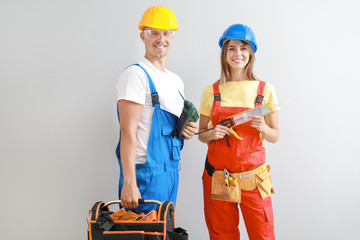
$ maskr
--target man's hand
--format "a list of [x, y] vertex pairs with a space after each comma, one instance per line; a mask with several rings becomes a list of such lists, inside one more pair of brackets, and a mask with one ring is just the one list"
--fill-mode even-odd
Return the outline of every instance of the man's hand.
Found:
[[138, 207], [138, 201], [141, 197], [141, 195], [137, 186], [136, 183], [133, 183], [129, 184], [124, 184], [121, 193], [121, 206], [132, 209], [134, 209]]
[[183, 132], [182, 134], [186, 140], [188, 140], [193, 137], [196, 132], [197, 132], [198, 126], [195, 122], [188, 122], [187, 126], [185, 127]]

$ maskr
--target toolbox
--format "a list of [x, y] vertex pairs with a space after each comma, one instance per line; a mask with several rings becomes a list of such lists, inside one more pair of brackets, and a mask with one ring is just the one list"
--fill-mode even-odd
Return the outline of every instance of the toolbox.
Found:
[[109, 206], [113, 204], [120, 204], [121, 200], [113, 201], [107, 203], [100, 201], [94, 203], [90, 210], [88, 226], [88, 240], [169, 240], [188, 240], [188, 235], [185, 229], [179, 228], [175, 228], [175, 210], [173, 202], [167, 201], [162, 202], [155, 200], [149, 200], [139, 199], [139, 204], [157, 204], [157, 209], [138, 219], [134, 220], [114, 220], [111, 216], [112, 212], [109, 210]]

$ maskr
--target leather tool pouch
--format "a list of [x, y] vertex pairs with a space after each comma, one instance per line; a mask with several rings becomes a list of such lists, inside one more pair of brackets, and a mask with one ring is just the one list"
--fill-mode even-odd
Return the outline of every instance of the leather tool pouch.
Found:
[[219, 200], [232, 202], [241, 203], [241, 190], [250, 191], [258, 187], [262, 199], [266, 198], [275, 193], [272, 186], [271, 178], [269, 173], [270, 167], [264, 165], [252, 171], [245, 172], [241, 173], [232, 173], [230, 174], [232, 178], [229, 179], [229, 184], [227, 187], [225, 183], [225, 178], [224, 171], [215, 170], [212, 176], [212, 181], [211, 198], [215, 200]]
[[211, 197], [212, 199], [226, 201], [240, 203], [241, 201], [241, 185], [240, 187], [241, 182], [239, 178], [237, 178], [229, 179], [229, 184], [227, 187], [225, 184], [225, 178], [224, 171], [220, 171], [216, 170], [213, 175], [212, 178], [212, 186]]
[[274, 190], [273, 188], [270, 173], [269, 175], [270, 166], [266, 165], [266, 170], [261, 172], [261, 173], [255, 175], [256, 186], [257, 186], [261, 195], [261, 196], [263, 199], [268, 197], [272, 195], [270, 194], [274, 194]]

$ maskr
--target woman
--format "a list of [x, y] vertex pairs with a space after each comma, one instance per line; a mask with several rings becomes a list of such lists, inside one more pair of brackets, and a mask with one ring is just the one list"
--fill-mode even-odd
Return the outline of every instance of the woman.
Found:
[[207, 158], [203, 175], [204, 205], [205, 217], [211, 240], [240, 240], [240, 234], [238, 229], [239, 219], [239, 213], [238, 206], [240, 206], [248, 234], [250, 239], [275, 239], [272, 204], [270, 196], [273, 192], [269, 170], [269, 166], [265, 165], [265, 140], [272, 143], [278, 142], [279, 136], [278, 111], [273, 112], [265, 116], [249, 116], [250, 121], [230, 129], [229, 125], [223, 126], [219, 122], [233, 115], [264, 104], [277, 105], [277, 98], [273, 87], [269, 84], [259, 80], [253, 72], [253, 68], [257, 46], [253, 32], [247, 25], [235, 24], [226, 29], [219, 41], [219, 45], [221, 49], [221, 76], [220, 80], [206, 87], [203, 93], [200, 108], [200, 131], [208, 130], [199, 135], [199, 140], [208, 144]]

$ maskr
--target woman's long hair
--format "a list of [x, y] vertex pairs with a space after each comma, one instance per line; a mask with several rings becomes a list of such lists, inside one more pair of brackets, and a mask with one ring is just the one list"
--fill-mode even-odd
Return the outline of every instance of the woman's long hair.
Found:
[[[231, 39], [227, 39], [224, 43], [221, 52], [221, 71], [220, 84], [224, 84], [225, 83], [230, 79], [231, 79], [231, 74], [230, 67], [226, 60], [227, 56], [227, 51], [230, 40]], [[248, 63], [245, 67], [245, 74], [249, 81], [250, 80], [261, 80], [254, 74], [253, 70], [253, 68], [255, 61], [255, 54], [251, 45], [248, 41], [241, 41], [249, 51], [249, 59]]]

